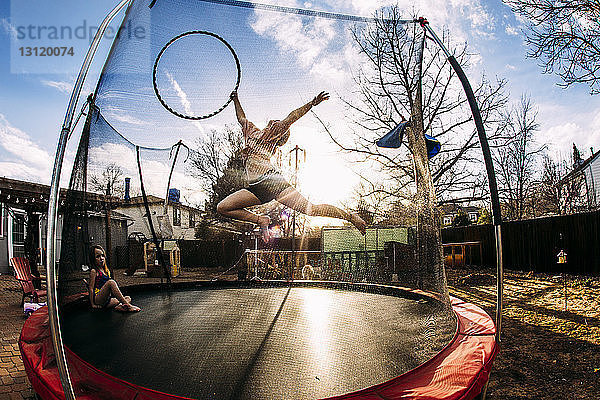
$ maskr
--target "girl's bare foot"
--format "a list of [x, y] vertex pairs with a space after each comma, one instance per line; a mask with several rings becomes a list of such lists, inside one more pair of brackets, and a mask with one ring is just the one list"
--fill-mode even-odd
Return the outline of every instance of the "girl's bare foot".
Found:
[[362, 235], [365, 235], [366, 231], [366, 222], [356, 213], [351, 213], [350, 216], [350, 222], [360, 231]]
[[271, 221], [269, 217], [265, 215], [261, 215], [259, 216], [258, 217], [257, 224], [258, 224], [261, 232], [262, 238], [265, 243], [269, 242], [271, 238], [271, 234], [269, 230], [269, 225]]
[[116, 312], [117, 311], [124, 312], [138, 312], [142, 310], [138, 307], [129, 303], [122, 303], [115, 307]]

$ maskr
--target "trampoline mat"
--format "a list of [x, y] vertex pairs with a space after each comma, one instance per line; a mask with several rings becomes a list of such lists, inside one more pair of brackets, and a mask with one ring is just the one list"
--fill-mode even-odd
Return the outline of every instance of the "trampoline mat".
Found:
[[384, 382], [414, 368], [435, 355], [453, 338], [457, 324], [450, 308], [432, 300], [419, 300], [363, 292], [314, 288], [226, 288], [133, 293], [133, 303], [142, 307], [141, 313], [125, 314], [102, 310], [79, 309], [62, 315], [63, 337], [66, 345], [83, 359], [106, 373], [135, 384], [159, 391], [191, 398], [292, 399], [320, 398], [343, 394]]

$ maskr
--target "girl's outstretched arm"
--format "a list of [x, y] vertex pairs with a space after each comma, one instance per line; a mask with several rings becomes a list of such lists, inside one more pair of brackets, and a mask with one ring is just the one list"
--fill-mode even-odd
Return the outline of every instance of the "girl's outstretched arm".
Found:
[[234, 104], [235, 108], [236, 116], [240, 124], [243, 125], [244, 120], [246, 120], [246, 117], [238, 97], [237, 92], [238, 91], [233, 91], [230, 96]]
[[309, 102], [293, 111], [281, 122], [285, 125], [286, 129], [290, 126], [296, 121], [308, 112], [312, 107], [317, 105], [326, 100], [330, 97], [328, 93], [324, 91], [322, 91], [314, 98]]

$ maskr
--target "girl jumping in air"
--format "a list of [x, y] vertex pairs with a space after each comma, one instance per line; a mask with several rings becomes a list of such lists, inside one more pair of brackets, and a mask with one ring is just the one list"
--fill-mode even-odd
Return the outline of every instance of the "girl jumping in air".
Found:
[[366, 228], [366, 223], [357, 213], [351, 213], [329, 204], [312, 204], [294, 188], [272, 164], [270, 160], [278, 148], [286, 143], [290, 135], [290, 126], [309, 111], [313, 107], [328, 99], [330, 94], [322, 91], [311, 101], [293, 111], [283, 120], [270, 120], [264, 129], [259, 129], [247, 119], [241, 105], [235, 90], [231, 95], [235, 108], [237, 119], [242, 128], [245, 145], [243, 152], [247, 182], [247, 187], [234, 192], [217, 204], [217, 212], [229, 218], [255, 223], [259, 226], [264, 242], [270, 239], [269, 228], [270, 218], [265, 215], [256, 215], [245, 208], [267, 203], [274, 199], [280, 203], [297, 211], [310, 216], [332, 217], [349, 221], [364, 235]]

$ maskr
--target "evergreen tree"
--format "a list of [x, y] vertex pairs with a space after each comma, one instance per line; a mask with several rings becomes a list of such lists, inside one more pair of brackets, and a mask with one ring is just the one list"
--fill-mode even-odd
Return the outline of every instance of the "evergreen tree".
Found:
[[572, 153], [573, 169], [574, 169], [578, 168], [583, 162], [583, 160], [581, 154], [581, 153], [575, 144], [574, 142], [573, 144], [573, 155]]
[[458, 227], [471, 225], [471, 222], [468, 216], [463, 210], [459, 210], [458, 214], [457, 214], [452, 223], [453, 228], [454, 227]]

